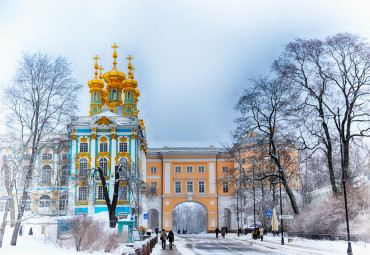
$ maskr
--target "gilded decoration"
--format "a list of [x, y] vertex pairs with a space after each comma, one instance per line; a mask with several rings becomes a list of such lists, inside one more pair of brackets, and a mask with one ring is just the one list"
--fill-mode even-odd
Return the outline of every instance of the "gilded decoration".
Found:
[[91, 134], [91, 139], [93, 140], [97, 138], [97, 135], [95, 134]]
[[91, 132], [96, 132], [97, 130], [97, 128], [91, 128]]
[[76, 132], [76, 128], [75, 129], [74, 127], [73, 132]]
[[112, 132], [115, 132], [116, 130], [115, 126], [114, 128], [113, 126], [111, 129]]
[[76, 201], [76, 205], [88, 205], [88, 201]]
[[77, 139], [77, 135], [71, 135], [72, 140], [76, 140]]
[[80, 140], [80, 142], [84, 142], [82, 143], [88, 142], [88, 138], [86, 137], [82, 137]]
[[127, 200], [121, 200], [117, 201], [117, 204], [129, 204], [129, 201]]
[[107, 203], [106, 202], [105, 200], [97, 200], [96, 199], [95, 204], [99, 205], [103, 205]]
[[113, 139], [117, 139], [117, 135], [115, 134], [111, 134], [111, 138]]
[[105, 136], [104, 136], [100, 138], [100, 142], [104, 142], [103, 143], [108, 141], [108, 138]]
[[119, 141], [121, 142], [125, 142], [129, 139], [128, 138], [124, 136], [120, 136], [122, 137], [119, 137]]
[[129, 137], [131, 137], [131, 140], [133, 140], [138, 136], [135, 134], [133, 134]]
[[112, 122], [106, 117], [103, 117], [99, 119], [96, 123], [97, 124], [101, 124], [108, 125], [114, 123]]

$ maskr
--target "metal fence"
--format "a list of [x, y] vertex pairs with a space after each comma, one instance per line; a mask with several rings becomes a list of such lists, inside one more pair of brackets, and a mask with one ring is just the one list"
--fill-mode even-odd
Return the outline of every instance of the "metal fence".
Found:
[[[339, 240], [347, 241], [347, 235], [345, 234], [326, 234], [312, 233], [292, 232], [287, 232], [287, 236], [290, 237], [299, 237], [316, 240], [330, 240], [334, 241]], [[365, 243], [365, 246], [369, 241], [369, 236], [365, 235], [360, 235], [352, 234], [351, 236], [351, 240], [352, 242], [356, 242], [361, 241]]]

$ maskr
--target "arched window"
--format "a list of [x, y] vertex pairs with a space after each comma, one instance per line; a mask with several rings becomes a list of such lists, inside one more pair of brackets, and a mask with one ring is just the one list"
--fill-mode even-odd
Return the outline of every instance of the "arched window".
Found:
[[85, 158], [81, 158], [79, 164], [79, 176], [82, 177], [86, 177], [87, 175], [87, 159]]
[[97, 99], [97, 94], [98, 93], [94, 92], [93, 100], [96, 101]]
[[[31, 203], [31, 199], [30, 196], [27, 195], [25, 201], [25, 209], [23, 210], [28, 211], [32, 210], [31, 209], [31, 205], [30, 207]], [[22, 196], [21, 199], [23, 199]]]
[[108, 162], [106, 158], [101, 158], [99, 161], [99, 165], [102, 170], [104, 174], [104, 176], [107, 176], [108, 172], [107, 174], [108, 170], [107, 172], [108, 164]]
[[66, 195], [62, 195], [59, 199], [59, 210], [61, 211], [65, 211], [67, 209], [68, 201], [68, 196]]
[[48, 207], [50, 207], [51, 203], [51, 199], [50, 196], [46, 195], [44, 195], [40, 197], [39, 200], [39, 207], [43, 208]]
[[117, 93], [116, 90], [113, 90], [112, 93], [112, 99], [114, 99], [115, 100], [117, 95], [115, 94]]
[[43, 183], [51, 183], [51, 179], [52, 173], [51, 167], [48, 165], [44, 165], [42, 169], [41, 180]]
[[60, 177], [60, 185], [64, 186], [67, 185], [68, 179], [68, 166], [66, 165], [64, 165], [61, 170]]
[[101, 142], [100, 145], [100, 152], [108, 152], [108, 142]]
[[131, 92], [128, 92], [127, 95], [127, 100], [131, 100]]

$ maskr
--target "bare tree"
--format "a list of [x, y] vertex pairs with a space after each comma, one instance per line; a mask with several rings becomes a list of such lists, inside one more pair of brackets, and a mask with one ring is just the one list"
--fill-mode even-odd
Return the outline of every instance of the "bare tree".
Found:
[[247, 134], [258, 133], [255, 137], [258, 141], [257, 144], [267, 144], [269, 156], [278, 170], [278, 173], [273, 174], [280, 178], [286, 192], [289, 197], [292, 208], [295, 214], [299, 214], [299, 209], [294, 195], [288, 183], [286, 173], [283, 168], [284, 154], [283, 152], [289, 150], [295, 150], [294, 144], [292, 139], [285, 138], [294, 136], [288, 129], [289, 118], [288, 107], [295, 99], [295, 93], [291, 91], [287, 84], [278, 81], [274, 79], [260, 78], [253, 81], [253, 87], [246, 89], [234, 108], [242, 115], [235, 120], [238, 126], [234, 134], [234, 138], [239, 147], [245, 144], [250, 138]]
[[[369, 136], [370, 129], [368, 123], [369, 119], [369, 103], [368, 99], [370, 80], [370, 48], [368, 42], [356, 35], [345, 33], [340, 33], [323, 40], [314, 39], [308, 40], [298, 39], [288, 44], [279, 58], [275, 61], [273, 68], [279, 76], [294, 87], [300, 90], [300, 103], [296, 109], [301, 117], [298, 122], [301, 128], [306, 131], [302, 137], [311, 149], [318, 149], [323, 151], [327, 158], [329, 175], [333, 193], [338, 193], [334, 171], [333, 158], [334, 148], [338, 147], [340, 136], [343, 146], [343, 158], [346, 181], [350, 176], [349, 168], [350, 162], [350, 143], [358, 137]], [[318, 116], [323, 120], [321, 126], [313, 124]], [[334, 143], [337, 137], [337, 144]]]
[[25, 54], [19, 64], [13, 83], [5, 87], [4, 92], [5, 103], [10, 113], [9, 117], [12, 124], [18, 132], [19, 137], [22, 142], [22, 147], [31, 149], [31, 154], [30, 163], [26, 175], [21, 201], [19, 205], [17, 219], [12, 238], [11, 245], [16, 245], [19, 230], [24, 211], [27, 194], [31, 183], [33, 170], [35, 166], [35, 160], [44, 139], [53, 137], [57, 131], [65, 127], [73, 113], [77, 108], [77, 94], [81, 87], [73, 78], [71, 68], [66, 58], [60, 56], [53, 58], [41, 53], [34, 54]]

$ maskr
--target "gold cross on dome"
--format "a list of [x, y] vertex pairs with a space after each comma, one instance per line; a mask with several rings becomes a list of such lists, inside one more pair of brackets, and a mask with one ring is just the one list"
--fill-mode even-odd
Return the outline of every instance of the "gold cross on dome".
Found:
[[93, 59], [97, 61], [99, 59], [101, 59], [96, 55]]
[[101, 65], [99, 69], [101, 73], [102, 70], [104, 70], [104, 67], [103, 69]]
[[125, 58], [130, 61], [133, 59], [130, 54], [128, 58]]
[[117, 47], [118, 48], [120, 47], [116, 45], [116, 44], [115, 42], [113, 46], [110, 47], [114, 48], [115, 51]]

